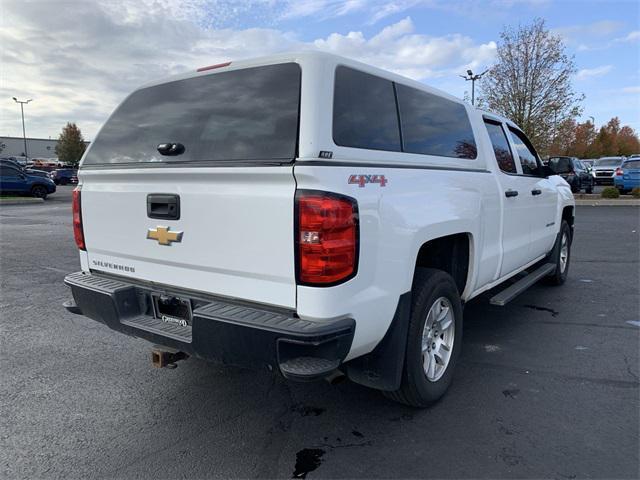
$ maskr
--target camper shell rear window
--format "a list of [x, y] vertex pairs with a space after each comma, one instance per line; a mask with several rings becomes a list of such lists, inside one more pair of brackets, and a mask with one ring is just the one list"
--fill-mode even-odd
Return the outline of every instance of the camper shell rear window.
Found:
[[[290, 162], [296, 157], [299, 116], [301, 70], [297, 63], [283, 63], [204, 75], [153, 86], [136, 91], [121, 104], [104, 126], [84, 159], [83, 166], [93, 165], [210, 162], [239, 162], [243, 161]], [[162, 145], [178, 145], [168, 155], [170, 148], [157, 148]]]

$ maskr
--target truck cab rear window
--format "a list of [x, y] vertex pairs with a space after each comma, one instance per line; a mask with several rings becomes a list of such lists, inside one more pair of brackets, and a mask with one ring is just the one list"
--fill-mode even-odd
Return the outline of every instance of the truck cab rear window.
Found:
[[[300, 88], [300, 67], [294, 63], [285, 63], [200, 76], [153, 86], [136, 91], [116, 110], [99, 134], [84, 161], [84, 165], [172, 162], [216, 162], [249, 160], [266, 161], [292, 161], [296, 153]], [[162, 144], [181, 144], [185, 152], [172, 155], [160, 154], [158, 147]]]

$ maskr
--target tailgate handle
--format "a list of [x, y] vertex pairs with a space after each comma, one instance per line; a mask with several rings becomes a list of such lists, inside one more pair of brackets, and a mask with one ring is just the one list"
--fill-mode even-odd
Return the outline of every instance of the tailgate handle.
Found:
[[149, 194], [147, 197], [147, 214], [149, 218], [160, 219], [178, 220], [180, 217], [180, 199], [179, 195], [171, 194]]

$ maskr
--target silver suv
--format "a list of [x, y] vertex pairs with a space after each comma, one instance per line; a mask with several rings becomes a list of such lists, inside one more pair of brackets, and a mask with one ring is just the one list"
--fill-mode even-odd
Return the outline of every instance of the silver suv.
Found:
[[620, 166], [625, 159], [623, 156], [618, 156], [614, 157], [603, 157], [597, 160], [594, 165], [592, 170], [595, 179], [596, 185], [613, 185], [616, 168]]

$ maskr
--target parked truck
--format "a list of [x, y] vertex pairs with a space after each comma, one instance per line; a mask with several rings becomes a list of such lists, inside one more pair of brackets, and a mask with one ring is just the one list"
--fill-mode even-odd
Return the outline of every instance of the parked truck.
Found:
[[534, 148], [520, 128], [506, 118], [476, 108], [424, 84], [362, 63], [323, 53], [306, 52], [217, 65], [147, 85], [133, 92], [113, 113], [83, 157], [73, 198], [73, 226], [82, 270], [65, 278], [74, 298], [65, 307], [124, 333], [154, 342], [154, 361], [159, 367], [188, 356], [279, 373], [290, 380], [312, 380], [342, 375], [409, 405], [425, 406], [442, 396], [450, 384], [461, 346], [464, 303], [493, 288], [491, 302], [501, 306], [538, 280], [560, 286], [568, 274], [574, 221], [574, 202], [569, 185], [541, 162]]

